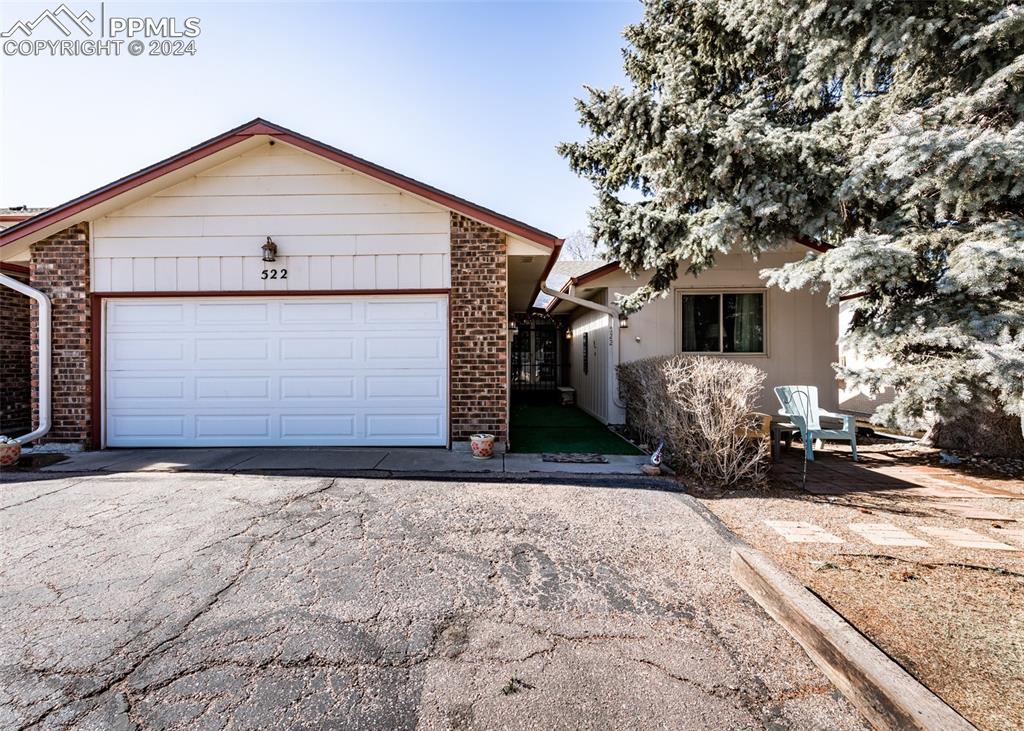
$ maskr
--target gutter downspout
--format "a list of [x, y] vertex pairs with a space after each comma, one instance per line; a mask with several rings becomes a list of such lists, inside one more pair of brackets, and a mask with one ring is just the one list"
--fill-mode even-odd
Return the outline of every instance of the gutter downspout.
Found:
[[34, 431], [15, 439], [19, 444], [23, 445], [47, 434], [51, 427], [51, 303], [47, 295], [9, 276], [0, 274], [0, 284], [27, 296], [36, 301], [38, 305], [38, 381], [39, 423]]
[[551, 297], [567, 301], [574, 304], [590, 309], [602, 312], [618, 319], [619, 312], [616, 308], [609, 306], [603, 305], [559, 291], [549, 288], [545, 283], [541, 283], [541, 291]]
[[612, 369], [613, 379], [612, 399], [615, 406], [620, 409], [625, 410], [626, 406], [619, 398], [617, 367], [621, 359], [621, 336], [619, 323], [620, 311], [614, 307], [600, 304], [569, 294], [549, 288], [543, 281], [540, 290], [545, 294], [554, 298], [563, 300], [579, 306], [606, 314], [611, 318], [610, 331], [614, 340]]

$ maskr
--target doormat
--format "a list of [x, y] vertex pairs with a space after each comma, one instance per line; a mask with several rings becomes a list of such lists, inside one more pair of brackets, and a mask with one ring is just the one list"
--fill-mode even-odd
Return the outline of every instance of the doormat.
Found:
[[559, 453], [547, 454], [543, 454], [542, 461], [556, 463], [585, 463], [589, 464], [606, 463], [608, 462], [607, 458], [599, 454], [593, 453]]

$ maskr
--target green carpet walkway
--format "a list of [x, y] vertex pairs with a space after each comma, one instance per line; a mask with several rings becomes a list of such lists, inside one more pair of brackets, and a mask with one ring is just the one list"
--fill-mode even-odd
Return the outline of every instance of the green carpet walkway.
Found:
[[573, 452], [615, 455], [641, 455], [641, 451], [617, 435], [600, 422], [579, 409], [571, 406], [528, 404], [512, 404], [510, 423], [511, 451], [519, 453], [562, 453]]

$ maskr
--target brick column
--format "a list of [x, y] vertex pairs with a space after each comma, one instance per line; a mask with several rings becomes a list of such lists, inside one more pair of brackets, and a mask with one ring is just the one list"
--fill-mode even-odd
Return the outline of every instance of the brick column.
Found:
[[[52, 427], [44, 442], [89, 445], [91, 418], [91, 326], [89, 244], [88, 225], [83, 223], [71, 227], [33, 245], [31, 250], [30, 285], [49, 295], [52, 307]], [[32, 352], [33, 418], [38, 419], [38, 391], [39, 379], [37, 305], [32, 304]]]
[[501, 232], [453, 212], [451, 216], [451, 285], [450, 308], [451, 335], [450, 354], [451, 386], [450, 401], [451, 417], [450, 434], [454, 446], [476, 433], [493, 433], [502, 444], [507, 440], [508, 390], [508, 329], [506, 236]]

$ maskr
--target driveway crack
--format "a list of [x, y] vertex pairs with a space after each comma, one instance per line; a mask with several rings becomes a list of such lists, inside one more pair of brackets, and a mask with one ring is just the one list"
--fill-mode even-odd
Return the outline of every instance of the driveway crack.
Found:
[[41, 499], [45, 497], [61, 493], [85, 482], [85, 480], [79, 480], [64, 487], [48, 491], [19, 502], [0, 507], [0, 513]]
[[[208, 596], [204, 602], [170, 635], [146, 650], [122, 672], [118, 673], [100, 686], [87, 693], [50, 708], [35, 718], [23, 724], [20, 728], [25, 729], [42, 724], [47, 718], [71, 705], [95, 699], [122, 686], [144, 663], [164, 652], [176, 642], [199, 620], [213, 609], [224, 595], [236, 586], [250, 569], [257, 549], [266, 541], [274, 538], [288, 528], [287, 524], [276, 531], [262, 536], [253, 536], [245, 550], [240, 567], [233, 573], [221, 587]], [[250, 521], [245, 530], [236, 532], [233, 537], [241, 536], [261, 523], [297, 503], [323, 493], [333, 488], [337, 479], [331, 479], [321, 487], [281, 501], [270, 510]], [[217, 545], [227, 538], [209, 545]]]

